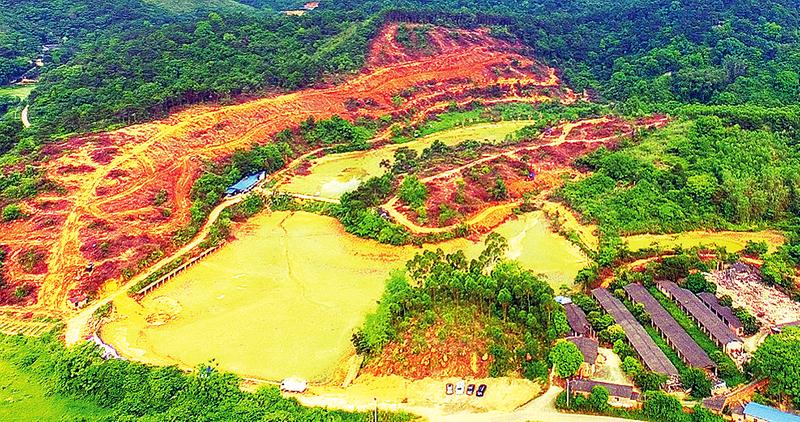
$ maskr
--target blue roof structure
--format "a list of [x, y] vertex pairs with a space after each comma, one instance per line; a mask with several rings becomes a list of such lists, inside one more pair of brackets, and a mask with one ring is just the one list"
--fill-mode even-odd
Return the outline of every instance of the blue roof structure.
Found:
[[263, 172], [258, 173], [247, 176], [239, 181], [235, 184], [230, 187], [226, 190], [226, 194], [235, 194], [248, 191], [252, 189], [263, 177], [265, 173]]
[[748, 402], [744, 408], [744, 414], [747, 416], [751, 416], [760, 420], [763, 420], [771, 422], [800, 422], [800, 416], [784, 412], [774, 408], [753, 402]]

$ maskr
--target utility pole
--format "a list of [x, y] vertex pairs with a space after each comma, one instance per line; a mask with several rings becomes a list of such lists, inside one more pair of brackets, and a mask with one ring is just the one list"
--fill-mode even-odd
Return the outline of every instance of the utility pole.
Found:
[[569, 382], [569, 377], [567, 380], [566, 378], [566, 394], [567, 404], [567, 408], [571, 407], [570, 406], [569, 402], [570, 402]]

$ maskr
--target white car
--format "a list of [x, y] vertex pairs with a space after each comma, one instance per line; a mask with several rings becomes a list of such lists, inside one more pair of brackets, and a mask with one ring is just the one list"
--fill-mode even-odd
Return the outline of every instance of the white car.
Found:
[[463, 395], [465, 391], [465, 381], [463, 380], [461, 380], [456, 383], [455, 395]]

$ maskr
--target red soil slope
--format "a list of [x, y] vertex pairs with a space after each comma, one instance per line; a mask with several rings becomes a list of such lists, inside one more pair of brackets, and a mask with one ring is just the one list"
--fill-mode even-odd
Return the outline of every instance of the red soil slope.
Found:
[[[573, 166], [574, 160], [602, 146], [613, 147], [621, 137], [630, 135], [638, 128], [662, 127], [667, 121], [665, 117], [655, 116], [633, 122], [629, 122], [619, 118], [599, 118], [567, 123], [551, 129], [538, 138], [505, 148], [491, 148], [477, 159], [464, 163], [453, 160], [424, 171], [421, 180], [427, 187], [429, 194], [425, 207], [425, 218], [395, 197], [383, 207], [396, 221], [416, 233], [438, 233], [450, 230], [464, 223], [479, 231], [487, 231], [503, 221], [492, 210], [509, 214], [513, 208], [505, 205], [519, 203], [525, 194], [531, 194], [535, 197], [543, 197], [564, 183], [564, 179], [578, 177], [580, 172]], [[503, 181], [507, 189], [507, 197], [496, 201], [491, 193], [498, 179]], [[444, 208], [448, 208], [458, 214], [448, 218], [439, 216]]]
[[[567, 102], [575, 99], [572, 92], [562, 87], [555, 71], [526, 58], [530, 52], [516, 45], [492, 39], [484, 30], [464, 31], [436, 28], [429, 32], [433, 47], [423, 53], [407, 53], [395, 41], [396, 25], [388, 25], [373, 43], [367, 68], [341, 85], [303, 90], [229, 106], [203, 105], [178, 112], [165, 119], [106, 133], [78, 137], [45, 150], [49, 158], [43, 165], [48, 178], [64, 189], [58, 193], [51, 193], [26, 201], [24, 207], [31, 219], [2, 224], [0, 243], [8, 248], [6, 293], [22, 283], [35, 289], [27, 302], [4, 308], [34, 310], [57, 316], [70, 309], [67, 300], [72, 291], [92, 291], [108, 280], [118, 278], [124, 268], [135, 268], [142, 259], [156, 251], [171, 252], [170, 235], [188, 224], [190, 217], [190, 188], [202, 169], [204, 160], [218, 160], [255, 143], [267, 143], [276, 131], [296, 126], [309, 117], [324, 119], [337, 114], [349, 119], [365, 116], [423, 114], [442, 109], [452, 100], [467, 102], [479, 98], [500, 101], [511, 99], [533, 102], [555, 97]], [[153, 198], [162, 189], [168, 193], [166, 203], [156, 207]], [[23, 265], [24, 257], [40, 257], [36, 265]], [[95, 271], [89, 275], [83, 271], [88, 262], [95, 262]], [[407, 99], [397, 107], [391, 98], [401, 94]], [[14, 297], [4, 293], [0, 298], [7, 305]]]

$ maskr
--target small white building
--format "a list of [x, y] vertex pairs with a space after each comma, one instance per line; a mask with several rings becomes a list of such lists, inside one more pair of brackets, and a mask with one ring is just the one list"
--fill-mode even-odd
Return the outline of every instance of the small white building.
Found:
[[308, 387], [307, 381], [302, 379], [296, 378], [286, 378], [281, 382], [280, 387], [281, 391], [297, 393], [302, 393], [306, 391]]

